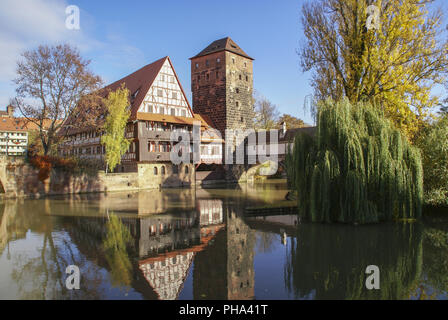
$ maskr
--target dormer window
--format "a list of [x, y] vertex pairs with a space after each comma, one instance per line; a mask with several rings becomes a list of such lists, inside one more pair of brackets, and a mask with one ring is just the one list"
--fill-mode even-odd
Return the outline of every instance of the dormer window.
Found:
[[139, 92], [140, 88], [139, 88], [132, 94], [131, 98], [134, 99], [135, 99]]

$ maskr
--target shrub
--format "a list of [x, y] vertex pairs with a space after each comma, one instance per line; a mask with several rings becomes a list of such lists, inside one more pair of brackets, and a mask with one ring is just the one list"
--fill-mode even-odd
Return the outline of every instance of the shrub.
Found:
[[425, 203], [433, 205], [448, 205], [448, 117], [443, 117], [434, 122], [423, 129], [421, 134], [417, 140], [417, 144], [422, 151], [422, 158], [424, 177]]

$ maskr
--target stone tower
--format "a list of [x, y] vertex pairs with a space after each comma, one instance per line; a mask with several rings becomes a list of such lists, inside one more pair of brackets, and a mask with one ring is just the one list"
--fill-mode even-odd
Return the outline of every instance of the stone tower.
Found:
[[198, 54], [191, 58], [191, 77], [193, 108], [194, 112], [208, 116], [212, 121], [214, 125], [221, 133], [223, 138], [225, 138], [225, 129], [243, 129], [252, 128], [251, 124], [254, 114], [253, 97], [252, 99], [253, 87], [253, 58], [249, 57], [231, 38], [228, 37], [215, 41], [208, 46]]

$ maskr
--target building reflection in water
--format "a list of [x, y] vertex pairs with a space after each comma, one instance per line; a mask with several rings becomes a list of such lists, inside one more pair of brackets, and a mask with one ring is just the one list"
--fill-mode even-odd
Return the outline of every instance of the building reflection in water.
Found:
[[197, 199], [196, 214], [186, 219], [157, 216], [141, 219], [140, 256], [150, 255], [139, 261], [139, 267], [147, 281], [157, 294], [160, 299], [177, 299], [191, 268], [193, 264], [193, 299], [252, 299], [254, 295], [254, 279], [253, 260], [254, 234], [244, 222], [233, 206], [225, 205], [221, 199]]
[[182, 289], [196, 253], [203, 251], [220, 230], [224, 228], [222, 206], [222, 200], [205, 199], [207, 200], [198, 200], [197, 211], [175, 216], [156, 216], [140, 219], [140, 228], [139, 253], [140, 257], [150, 256], [139, 261], [139, 268], [143, 273], [145, 278], [157, 294], [160, 299], [176, 299]]

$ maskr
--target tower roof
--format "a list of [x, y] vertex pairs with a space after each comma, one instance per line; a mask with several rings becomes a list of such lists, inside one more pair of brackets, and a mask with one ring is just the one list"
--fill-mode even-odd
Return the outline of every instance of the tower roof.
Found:
[[234, 53], [252, 60], [254, 60], [254, 59], [247, 55], [230, 37], [225, 37], [227, 38], [220, 39], [213, 42], [198, 54], [191, 58], [189, 59], [192, 59], [203, 56], [222, 51], [228, 51]]

